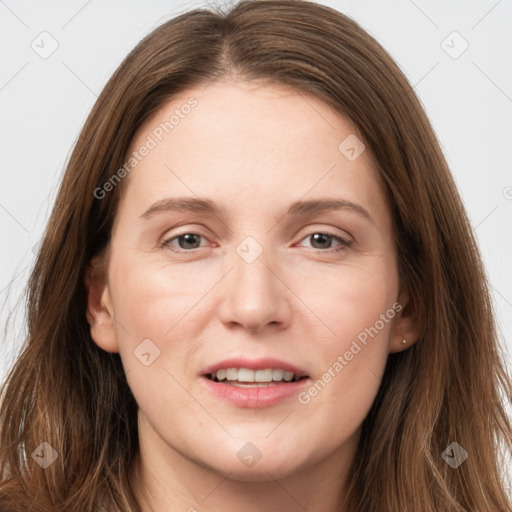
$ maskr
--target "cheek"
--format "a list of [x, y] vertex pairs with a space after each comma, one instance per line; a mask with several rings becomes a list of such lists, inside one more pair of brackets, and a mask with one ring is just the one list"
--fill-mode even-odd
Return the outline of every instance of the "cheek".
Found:
[[116, 308], [116, 314], [126, 325], [128, 330], [138, 336], [152, 337], [162, 341], [169, 338], [174, 338], [173, 334], [183, 328], [190, 320], [191, 313], [196, 318], [196, 310], [201, 310], [201, 305], [198, 300], [210, 286], [205, 280], [197, 278], [197, 273], [192, 266], [184, 265], [164, 265], [160, 256], [160, 261], [156, 261], [157, 257], [144, 256], [129, 265], [120, 265], [117, 272], [113, 272], [113, 288], [118, 291], [115, 298]]
[[[391, 253], [382, 253], [362, 258], [349, 258], [335, 265], [321, 268], [317, 266], [309, 268], [305, 266], [293, 275], [289, 276], [295, 293], [316, 317], [315, 324], [322, 323], [317, 329], [316, 337], [322, 338], [330, 345], [343, 349], [347, 342], [353, 339], [370, 327], [395, 303], [398, 295], [398, 276]], [[389, 325], [382, 326], [378, 329], [388, 333]]]
[[112, 273], [112, 288], [118, 292], [113, 299], [116, 306], [116, 332], [119, 342], [119, 350], [128, 383], [140, 410], [152, 425], [164, 424], [167, 433], [195, 427], [198, 420], [192, 415], [169, 414], [169, 410], [190, 410], [191, 400], [187, 390], [188, 362], [192, 360], [200, 342], [199, 326], [191, 318], [201, 314], [201, 304], [194, 305], [204, 293], [204, 284], [199, 283], [184, 267], [178, 270], [152, 263], [149, 256], [147, 260], [118, 265]]
[[[158, 407], [164, 407], [164, 403], [158, 405], [159, 396], [165, 396], [179, 407], [188, 405], [186, 393], [180, 393], [173, 376], [180, 382], [186, 382], [186, 377], [190, 376], [189, 362], [194, 360], [194, 355], [201, 342], [201, 332], [208, 321], [203, 303], [197, 301], [204, 295], [207, 284], [183, 266], [178, 269], [151, 262], [151, 257], [146, 257], [147, 261], [132, 262], [112, 269], [111, 284], [116, 293], [113, 297], [117, 322], [115, 326], [119, 344], [119, 350], [128, 380], [139, 404], [152, 403]], [[159, 393], [164, 385], [165, 394]]]
[[364, 266], [348, 265], [340, 269], [334, 279], [325, 281], [321, 291], [312, 302], [312, 309], [319, 312], [320, 319], [327, 328], [317, 330], [325, 334], [320, 340], [317, 336], [315, 348], [317, 352], [319, 364], [311, 386], [298, 396], [298, 400], [312, 416], [317, 418], [317, 423], [327, 425], [324, 434], [329, 436], [329, 428], [336, 426], [339, 432], [352, 432], [363, 421], [376, 396], [387, 361], [390, 337], [397, 312], [398, 276], [391, 261], [387, 262], [384, 258], [375, 258], [372, 263]]

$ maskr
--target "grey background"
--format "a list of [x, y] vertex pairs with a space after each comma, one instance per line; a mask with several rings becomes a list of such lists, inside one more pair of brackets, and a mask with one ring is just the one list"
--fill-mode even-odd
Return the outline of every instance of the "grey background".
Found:
[[[87, 1], [47, 2], [0, 0], [0, 141], [1, 147], [0, 184], [0, 324], [4, 327], [9, 310], [16, 310], [6, 336], [2, 333], [0, 349], [0, 381], [12, 362], [23, 338], [23, 308], [17, 303], [34, 261], [33, 248], [40, 238], [49, 215], [64, 168], [80, 129], [98, 94], [112, 73], [131, 48], [157, 25], [178, 13], [208, 4], [200, 1]], [[486, 264], [503, 340], [504, 356], [511, 365], [512, 339], [512, 246], [510, 222], [512, 218], [512, 72], [510, 57], [512, 53], [512, 0], [451, 1], [391, 0], [385, 2], [364, 0], [319, 2], [337, 9], [354, 18], [390, 52], [414, 86], [433, 124], [464, 200]], [[51, 56], [40, 55], [54, 44], [59, 46]], [[220, 0], [215, 5], [230, 5]]]

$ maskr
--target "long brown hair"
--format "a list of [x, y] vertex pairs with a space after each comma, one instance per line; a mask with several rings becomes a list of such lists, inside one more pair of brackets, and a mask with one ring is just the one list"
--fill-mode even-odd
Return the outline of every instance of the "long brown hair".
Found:
[[[390, 355], [379, 393], [365, 421], [347, 489], [346, 510], [363, 512], [402, 511], [477, 511], [510, 512], [512, 505], [502, 470], [503, 456], [512, 452], [512, 427], [502, 402], [512, 397], [512, 384], [501, 355], [486, 276], [468, 218], [434, 133], [412, 87], [386, 51], [353, 20], [330, 8], [301, 0], [242, 0], [226, 13], [198, 9], [180, 15], [153, 30], [125, 59], [104, 88], [86, 122], [70, 158], [27, 289], [27, 339], [2, 388], [0, 418], [0, 507], [3, 512], [94, 511], [104, 502], [119, 511], [141, 511], [129, 486], [128, 471], [138, 450], [137, 405], [127, 383], [119, 355], [104, 352], [92, 341], [86, 317], [85, 275], [92, 258], [107, 248], [122, 187], [118, 185], [98, 200], [98, 190], [123, 166], [131, 139], [144, 120], [179, 92], [230, 73], [248, 80], [263, 78], [319, 97], [355, 125], [376, 160], [392, 206], [401, 281], [407, 284], [424, 328], [421, 338], [406, 351]], [[455, 441], [469, 454], [467, 460], [455, 470], [443, 460], [442, 453]], [[45, 470], [35, 462], [44, 441], [59, 455]]]

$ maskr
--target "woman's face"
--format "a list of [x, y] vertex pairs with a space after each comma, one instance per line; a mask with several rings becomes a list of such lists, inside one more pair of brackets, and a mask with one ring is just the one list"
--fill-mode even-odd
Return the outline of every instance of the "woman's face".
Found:
[[92, 338], [105, 350], [120, 353], [129, 384], [139, 406], [139, 430], [142, 446], [164, 461], [181, 459], [243, 480], [285, 476], [331, 457], [352, 457], [359, 437], [359, 428], [376, 396], [389, 352], [401, 350], [401, 339], [409, 331], [399, 332], [405, 298], [400, 296], [391, 214], [369, 150], [364, 148], [350, 122], [318, 99], [283, 86], [224, 80], [186, 91], [159, 110], [137, 132], [129, 153], [131, 167], [113, 229], [107, 279], [95, 296], [91, 291], [89, 308], [96, 320]]

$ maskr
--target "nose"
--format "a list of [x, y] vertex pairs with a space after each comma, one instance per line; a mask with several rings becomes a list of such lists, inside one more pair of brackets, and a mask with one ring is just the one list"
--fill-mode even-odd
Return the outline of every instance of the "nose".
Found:
[[289, 322], [291, 309], [289, 301], [292, 294], [284, 283], [285, 280], [269, 251], [264, 250], [255, 261], [250, 263], [246, 261], [236, 253], [230, 261], [234, 267], [222, 281], [222, 300], [219, 310], [219, 315], [222, 322], [231, 327], [238, 325], [251, 332], [260, 332], [270, 325], [274, 329], [283, 329]]

